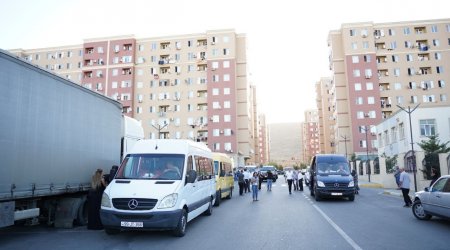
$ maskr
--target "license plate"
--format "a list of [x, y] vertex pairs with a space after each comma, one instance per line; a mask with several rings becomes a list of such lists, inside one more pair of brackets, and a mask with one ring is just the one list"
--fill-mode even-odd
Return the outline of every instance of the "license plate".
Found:
[[331, 195], [336, 196], [342, 196], [342, 193], [333, 193], [335, 192], [331, 193]]
[[143, 222], [131, 222], [121, 221], [121, 226], [124, 227], [131, 227], [142, 228], [143, 226]]

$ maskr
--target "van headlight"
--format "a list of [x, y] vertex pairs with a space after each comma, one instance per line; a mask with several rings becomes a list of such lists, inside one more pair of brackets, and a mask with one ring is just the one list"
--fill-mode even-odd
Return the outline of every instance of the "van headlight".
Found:
[[177, 201], [178, 195], [177, 193], [173, 193], [163, 198], [159, 206], [157, 207], [160, 209], [169, 208], [174, 207]]
[[101, 206], [111, 208], [111, 203], [109, 197], [106, 193], [103, 193], [101, 202]]
[[321, 181], [317, 181], [317, 186], [320, 187], [325, 187], [325, 184]]
[[348, 187], [354, 187], [354, 181], [350, 181], [348, 185]]

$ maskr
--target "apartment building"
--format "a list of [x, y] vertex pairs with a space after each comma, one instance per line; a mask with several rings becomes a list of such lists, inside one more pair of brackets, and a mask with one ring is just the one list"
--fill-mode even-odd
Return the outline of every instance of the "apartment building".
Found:
[[377, 23], [367, 22], [361, 23], [343, 24], [340, 29], [329, 32], [328, 44], [330, 49], [330, 68], [333, 72], [332, 81], [332, 87], [335, 91], [336, 98], [334, 116], [336, 120], [336, 138], [348, 137], [350, 144], [343, 140], [337, 140], [336, 151], [343, 154], [346, 146], [349, 154], [353, 153], [363, 159], [368, 155], [375, 155], [377, 151], [376, 125], [388, 118], [399, 109], [397, 105], [404, 107], [420, 105], [421, 107], [450, 106], [448, 98], [449, 88], [446, 84], [450, 76], [450, 61], [445, 59], [450, 57], [450, 19], [431, 20], [388, 23]]
[[256, 163], [259, 164], [265, 164], [270, 162], [270, 153], [269, 155], [270, 150], [268, 128], [266, 121], [266, 116], [263, 114], [259, 114], [258, 117], [258, 123], [259, 121], [258, 129], [259, 127], [258, 136], [258, 143], [256, 148], [257, 150], [257, 154]]
[[335, 153], [336, 140], [340, 140], [340, 138], [335, 138], [335, 132], [336, 118], [334, 114], [336, 108], [334, 104], [336, 100], [335, 101], [334, 89], [332, 89], [332, 78], [322, 78], [315, 84], [316, 90], [316, 102], [318, 110], [319, 127], [319, 131], [320, 153], [326, 154], [330, 154]]
[[11, 52], [32, 61], [36, 64], [65, 77], [92, 90], [108, 96], [122, 103], [124, 114], [142, 121], [146, 138], [180, 138], [206, 142], [213, 151], [226, 153], [233, 157], [236, 165], [245, 165], [245, 161], [254, 161], [255, 153], [255, 120], [252, 106], [254, 97], [247, 80], [246, 38], [245, 34], [237, 34], [232, 30], [215, 30], [204, 33], [151, 38], [136, 38], [130, 35], [103, 38], [85, 39], [83, 44], [72, 46], [25, 50], [12, 50]]
[[309, 165], [311, 158], [316, 154], [320, 153], [319, 124], [319, 114], [318, 110], [307, 110], [304, 112], [305, 118], [302, 128], [302, 147], [303, 151], [302, 158], [303, 156], [302, 162]]

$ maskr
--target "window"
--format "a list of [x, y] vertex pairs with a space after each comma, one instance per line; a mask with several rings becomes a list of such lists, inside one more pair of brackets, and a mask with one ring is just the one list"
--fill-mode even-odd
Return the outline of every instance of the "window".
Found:
[[213, 96], [218, 95], [219, 95], [219, 89], [217, 88], [213, 88], [212, 91], [212, 95], [215, 95]]
[[355, 83], [355, 91], [361, 91], [361, 83]]
[[349, 30], [350, 36], [355, 36], [356, 34], [356, 30], [352, 29]]
[[213, 136], [216, 137], [220, 136], [220, 130], [218, 129], [213, 129]]
[[362, 148], [366, 148], [366, 144], [367, 144], [365, 140], [360, 140], [359, 142], [359, 146]]
[[407, 54], [406, 57], [407, 61], [413, 61], [413, 55], [411, 54]]
[[353, 71], [353, 77], [360, 77], [360, 70], [356, 69], [354, 70]]
[[230, 75], [228, 74], [224, 74], [223, 77], [223, 81], [226, 82], [230, 81]]
[[371, 82], [367, 82], [366, 85], [366, 90], [373, 90], [373, 83]]
[[435, 59], [437, 60], [441, 60], [442, 56], [440, 52], [436, 52], [434, 55]]
[[401, 140], [405, 139], [405, 134], [404, 125], [405, 124], [401, 123], [399, 125], [398, 131], [399, 129], [399, 139]]
[[224, 108], [228, 109], [231, 108], [231, 104], [230, 101], [224, 101]]
[[436, 70], [438, 74], [443, 73], [443, 67], [442, 66], [438, 66], [437, 65]]
[[213, 103], [212, 107], [213, 105], [213, 109], [221, 109], [221, 107], [219, 103], [220, 102], [213, 102], [212, 105]]
[[357, 97], [356, 100], [356, 104], [358, 105], [362, 105], [363, 103], [363, 98], [361, 97]]
[[213, 63], [212, 61], [212, 66], [213, 70], [216, 69], [220, 68], [219, 67], [219, 62], [215, 61]]
[[364, 119], [364, 112], [360, 111], [358, 111], [357, 114], [357, 119]]
[[437, 47], [440, 46], [440, 43], [438, 39], [433, 39], [432, 41], [433, 45]]
[[447, 95], [445, 94], [440, 94], [440, 101], [442, 102], [446, 102], [447, 100]]
[[118, 69], [113, 69], [112, 71], [112, 75], [115, 76], [119, 75], [118, 74]]
[[230, 61], [223, 61], [223, 68], [229, 68], [230, 66]]
[[428, 119], [424, 120], [421, 120], [419, 121], [420, 125], [420, 135], [423, 136], [429, 136], [436, 135], [436, 128], [435, 119]]
[[403, 31], [405, 35], [409, 35], [411, 32], [409, 27], [405, 27], [403, 30]]
[[364, 49], [368, 49], [369, 47], [369, 42], [365, 41], [363, 41], [363, 47]]
[[223, 51], [223, 55], [227, 56], [228, 55], [230, 54], [230, 49], [224, 48]]
[[371, 62], [371, 56], [369, 55], [364, 55], [364, 62]]
[[353, 42], [352, 41], [351, 46], [353, 50], [357, 50], [357, 42]]
[[370, 104], [374, 104], [375, 102], [375, 98], [373, 97], [368, 97], [367, 99], [367, 103]]
[[395, 36], [395, 30], [392, 29], [388, 29], [388, 35], [391, 36]]
[[398, 68], [394, 68], [394, 76], [399, 77], [400, 75], [400, 69]]
[[216, 151], [220, 150], [220, 143], [214, 143], [214, 150]]
[[223, 42], [226, 43], [228, 43], [230, 40], [228, 36], [224, 36], [223, 38]]
[[370, 69], [365, 69], [365, 77], [367, 78], [371, 78], [372, 76], [372, 70]]
[[397, 90], [401, 90], [401, 85], [402, 87], [401, 83], [394, 83], [394, 89]]
[[231, 122], [231, 115], [224, 115], [224, 122]]
[[229, 95], [230, 93], [230, 88], [225, 88], [223, 89], [224, 95]]
[[231, 151], [232, 150], [231, 143], [227, 142], [228, 143], [224, 143], [224, 149], [227, 151]]
[[392, 62], [398, 62], [399, 60], [399, 56], [397, 55], [392, 55]]
[[396, 96], [397, 105], [398, 104], [402, 104], [403, 102], [403, 96]]
[[436, 25], [432, 25], [431, 28], [431, 32], [433, 33], [437, 33], [438, 31], [438, 29]]
[[220, 122], [220, 117], [218, 115], [214, 115], [212, 118], [212, 120], [215, 124], [216, 123]]
[[359, 63], [359, 56], [352, 56], [352, 63], [355, 63], [353, 64], [358, 63]]

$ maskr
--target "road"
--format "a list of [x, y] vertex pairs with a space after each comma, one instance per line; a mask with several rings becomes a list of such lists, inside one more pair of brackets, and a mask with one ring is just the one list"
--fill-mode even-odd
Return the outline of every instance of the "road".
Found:
[[283, 178], [274, 184], [272, 192], [266, 192], [264, 184], [258, 201], [253, 202], [250, 194], [239, 195], [235, 192], [232, 200], [224, 200], [219, 207], [215, 207], [212, 216], [201, 216], [188, 223], [186, 236], [181, 238], [174, 237], [168, 232], [125, 232], [112, 236], [107, 235], [102, 231], [91, 231], [82, 226], [72, 229], [59, 229], [43, 226], [28, 227], [16, 226], [0, 230], [0, 249], [170, 249], [314, 249], [449, 249], [450, 221], [433, 217], [432, 221], [419, 221], [412, 214], [410, 208], [404, 208], [402, 198], [383, 194], [383, 189], [363, 188], [353, 203], [347, 200], [325, 200], [318, 202], [310, 198], [307, 186], [304, 192], [294, 192], [290, 196]]

